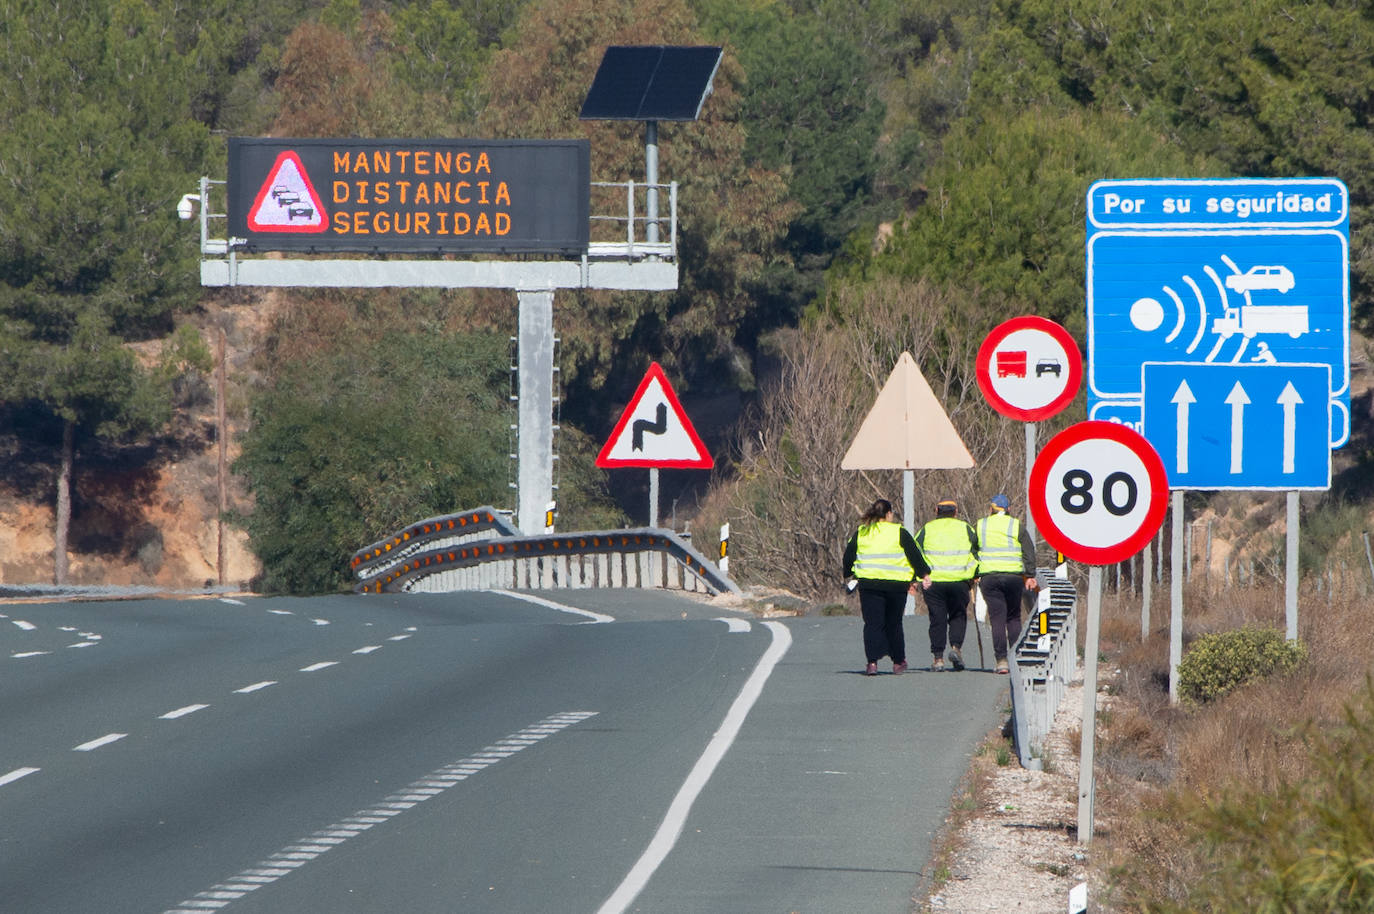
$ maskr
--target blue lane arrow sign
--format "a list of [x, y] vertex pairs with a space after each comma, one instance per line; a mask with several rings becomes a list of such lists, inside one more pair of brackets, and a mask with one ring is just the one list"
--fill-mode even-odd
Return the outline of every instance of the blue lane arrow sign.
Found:
[[1329, 391], [1330, 365], [1245, 365], [1147, 362], [1142, 368], [1144, 435], [1162, 456], [1172, 489], [1224, 489], [1323, 490], [1330, 487], [1331, 472]]

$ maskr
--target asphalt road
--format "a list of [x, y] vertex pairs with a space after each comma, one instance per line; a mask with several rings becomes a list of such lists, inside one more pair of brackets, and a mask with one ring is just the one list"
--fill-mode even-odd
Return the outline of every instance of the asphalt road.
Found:
[[[558, 591], [526, 596], [497, 593], [0, 604], [0, 912], [421, 912], [792, 912], [909, 911], [936, 832], [977, 740], [1006, 718], [1007, 680], [987, 672], [863, 676], [858, 619], [812, 617], [762, 621], [682, 596], [655, 592]], [[907, 620], [912, 658], [925, 658], [922, 617]]]

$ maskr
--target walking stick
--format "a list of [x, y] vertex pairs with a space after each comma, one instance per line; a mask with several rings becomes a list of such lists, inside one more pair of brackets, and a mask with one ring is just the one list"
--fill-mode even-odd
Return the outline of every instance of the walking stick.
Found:
[[974, 615], [973, 621], [979, 649], [980, 661], [980, 668], [985, 668], [985, 661], [983, 643], [981, 636], [981, 628], [978, 621], [976, 613], [976, 593], [971, 591], [976, 591], [978, 586], [975, 581], [971, 587], [970, 601], [975, 607]]

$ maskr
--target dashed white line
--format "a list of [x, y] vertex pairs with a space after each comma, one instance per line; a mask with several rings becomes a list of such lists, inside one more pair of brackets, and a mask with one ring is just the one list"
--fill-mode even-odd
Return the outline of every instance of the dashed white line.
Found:
[[30, 622], [23, 620], [11, 620], [12, 624], [26, 631], [31, 631], [36, 629], [36, 625]]
[[326, 661], [309, 665], [300, 669], [299, 672], [315, 672], [338, 664], [338, 661]]
[[97, 749], [124, 738], [129, 735], [126, 733], [111, 733], [97, 739], [73, 747], [73, 751], [77, 751], [88, 752]]
[[370, 645], [354, 650], [352, 654], [366, 655], [381, 649], [381, 645]]
[[311, 621], [317, 626], [326, 626], [331, 624], [329, 620], [318, 618], [313, 618]]
[[235, 694], [247, 694], [278, 684], [277, 681], [261, 681], [235, 690]]
[[397, 642], [409, 639], [412, 635], [406, 634], [392, 636], [387, 639], [388, 641]]
[[0, 786], [7, 785], [22, 778], [42, 770], [35, 767], [20, 767], [0, 776]]
[[[422, 786], [437, 782], [449, 787], [446, 776], [451, 772], [463, 770], [460, 780], [494, 763], [486, 758], [475, 764], [469, 758], [441, 768], [384, 799], [378, 804], [341, 819], [336, 823], [291, 843], [252, 866], [167, 910], [164, 914], [198, 914], [207, 910], [218, 910], [262, 887], [268, 885], [376, 825], [381, 824], [443, 791]], [[574, 711], [551, 716], [534, 727], [514, 733], [507, 740], [531, 745], [543, 738], [596, 715], [593, 711]]]
[[49, 651], [30, 651], [26, 652], [19, 652], [11, 654], [11, 658], [20, 659], [31, 657], [46, 655], [52, 652]]
[[161, 715], [159, 719], [164, 719], [168, 720], [177, 719], [204, 709], [208, 708], [209, 704], [192, 704], [174, 710]]
[[222, 597], [219, 601], [223, 603], [241, 606], [246, 604], [243, 601], [226, 597]]
[[294, 612], [278, 609], [272, 609], [267, 611], [272, 614], [283, 615], [294, 615]]

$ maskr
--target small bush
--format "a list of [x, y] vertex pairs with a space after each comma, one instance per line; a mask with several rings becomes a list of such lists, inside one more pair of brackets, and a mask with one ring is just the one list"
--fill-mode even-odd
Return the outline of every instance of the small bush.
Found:
[[1197, 639], [1178, 665], [1179, 695], [1183, 701], [1195, 705], [1215, 700], [1251, 680], [1273, 674], [1290, 672], [1304, 663], [1307, 657], [1306, 647], [1299, 642], [1289, 643], [1277, 629], [1248, 627], [1238, 630], [1205, 635]]

